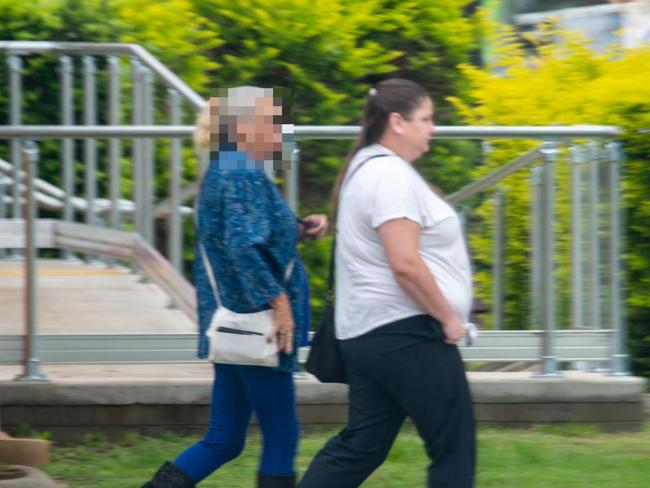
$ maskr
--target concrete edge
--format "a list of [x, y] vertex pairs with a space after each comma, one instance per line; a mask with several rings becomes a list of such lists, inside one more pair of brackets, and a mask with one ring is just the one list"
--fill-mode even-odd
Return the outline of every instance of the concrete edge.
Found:
[[[2, 391], [1, 404], [5, 406], [26, 405], [116, 405], [145, 404], [209, 404], [211, 393], [211, 380], [178, 378], [161, 380], [132, 380], [118, 379], [104, 380], [100, 378], [79, 380], [70, 379], [45, 382], [0, 382]], [[536, 403], [571, 402], [575, 403], [592, 402], [641, 402], [645, 389], [646, 380], [638, 377], [619, 377], [600, 375], [573, 375], [562, 378], [536, 378], [528, 374], [512, 373], [468, 373], [473, 400], [477, 403], [518, 403], [529, 402]], [[296, 380], [297, 400], [299, 404], [347, 404], [347, 386], [339, 384], [322, 384], [312, 377]]]

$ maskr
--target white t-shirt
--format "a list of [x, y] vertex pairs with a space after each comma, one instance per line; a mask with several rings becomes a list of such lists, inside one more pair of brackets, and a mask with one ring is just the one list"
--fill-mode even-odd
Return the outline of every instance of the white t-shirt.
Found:
[[[470, 263], [459, 219], [455, 212], [446, 202], [436, 195], [413, 167], [384, 146], [375, 144], [360, 150], [353, 158], [341, 190], [337, 222], [336, 277], [336, 336], [340, 339], [348, 339], [359, 336], [383, 325], [426, 312], [407, 295], [395, 280], [377, 230], [381, 224], [396, 218], [407, 218], [420, 224], [420, 254], [433, 275], [444, 296], [462, 320], [468, 321], [472, 302], [472, 287]], [[371, 156], [380, 154], [388, 156], [366, 160]]]

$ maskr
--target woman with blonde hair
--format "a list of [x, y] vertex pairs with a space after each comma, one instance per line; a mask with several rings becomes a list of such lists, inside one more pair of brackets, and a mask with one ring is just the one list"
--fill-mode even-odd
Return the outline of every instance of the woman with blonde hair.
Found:
[[[143, 488], [191, 488], [242, 452], [251, 415], [255, 412], [262, 432], [263, 442], [257, 480], [258, 488], [290, 488], [295, 486], [294, 460], [297, 448], [299, 429], [292, 372], [297, 369], [296, 346], [308, 329], [306, 274], [296, 250], [297, 243], [304, 237], [318, 238], [326, 233], [328, 222], [324, 215], [310, 215], [302, 222], [296, 218], [267, 174], [282, 156], [283, 144], [282, 122], [283, 110], [271, 90], [254, 87], [239, 87], [226, 90], [220, 97], [211, 98], [209, 105], [199, 118], [195, 140], [200, 151], [210, 150], [210, 163], [201, 183], [197, 206], [197, 248], [194, 271], [200, 329], [198, 351], [199, 358], [208, 358], [209, 344], [206, 332], [218, 305], [242, 314], [271, 309], [273, 313], [273, 329], [267, 340], [278, 340], [279, 366], [273, 367], [232, 364], [215, 364], [209, 429], [205, 437], [179, 455], [173, 463], [167, 461]], [[207, 263], [218, 281], [218, 290], [212, 289]], [[201, 246], [205, 252], [205, 262], [202, 258]]]

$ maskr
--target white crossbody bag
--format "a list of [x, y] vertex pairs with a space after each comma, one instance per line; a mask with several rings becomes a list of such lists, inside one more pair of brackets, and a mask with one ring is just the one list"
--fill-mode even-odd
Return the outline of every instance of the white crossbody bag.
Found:
[[[204, 246], [200, 243], [200, 250], [213, 293], [218, 307], [212, 318], [206, 334], [209, 340], [209, 359], [213, 362], [223, 364], [254, 365], [272, 367], [277, 367], [279, 362], [277, 341], [275, 337], [270, 341], [266, 339], [273, 327], [272, 310], [266, 310], [250, 313], [236, 313], [224, 307], [220, 299], [219, 292], [213, 269], [208, 259]], [[292, 258], [287, 266], [284, 277], [284, 284], [289, 280], [295, 264], [295, 258]]]

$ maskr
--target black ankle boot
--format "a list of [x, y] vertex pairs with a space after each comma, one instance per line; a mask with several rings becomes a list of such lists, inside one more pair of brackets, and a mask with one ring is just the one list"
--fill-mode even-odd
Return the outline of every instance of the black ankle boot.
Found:
[[296, 488], [296, 475], [286, 475], [280, 476], [258, 474], [258, 481], [257, 488]]
[[141, 488], [193, 488], [196, 486], [191, 479], [181, 470], [172, 463], [167, 461], [158, 469], [158, 470], [152, 479], [143, 485]]

